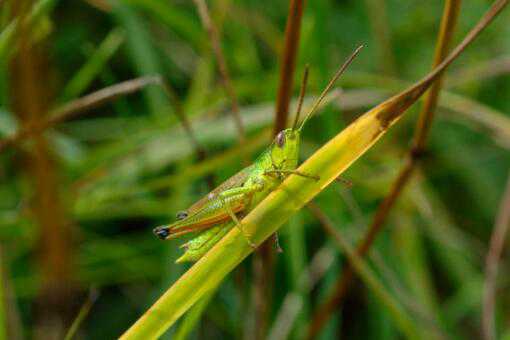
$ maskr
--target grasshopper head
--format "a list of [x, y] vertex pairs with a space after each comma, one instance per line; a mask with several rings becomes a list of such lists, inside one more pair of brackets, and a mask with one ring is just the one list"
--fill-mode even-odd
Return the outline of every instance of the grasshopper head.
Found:
[[271, 157], [273, 162], [278, 168], [283, 169], [290, 169], [294, 168], [297, 164], [299, 152], [300, 136], [300, 131], [292, 128], [288, 128], [279, 132], [276, 136], [274, 140], [273, 144], [271, 148]]
[[300, 137], [301, 131], [306, 123], [317, 109], [324, 98], [336, 81], [359, 52], [363, 46], [359, 46], [336, 73], [309, 110], [302, 121], [299, 124], [299, 119], [305, 93], [305, 91], [308, 75], [308, 65], [306, 66], [302, 82], [298, 104], [294, 122], [291, 128], [280, 131], [276, 136], [271, 149], [271, 159], [273, 164], [280, 169], [294, 169], [297, 165], [300, 142]]

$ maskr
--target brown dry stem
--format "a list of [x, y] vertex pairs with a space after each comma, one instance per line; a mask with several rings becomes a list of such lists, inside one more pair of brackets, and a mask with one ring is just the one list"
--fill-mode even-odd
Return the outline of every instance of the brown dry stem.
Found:
[[[372, 245], [376, 237], [382, 228], [390, 212], [412, 175], [418, 161], [424, 150], [426, 140], [429, 133], [442, 83], [440, 75], [427, 94], [424, 105], [418, 119], [413, 145], [409, 151], [403, 167], [392, 186], [389, 193], [381, 203], [363, 240], [357, 249], [357, 255], [364, 255]], [[332, 294], [317, 309], [313, 316], [307, 335], [309, 339], [313, 338], [317, 335], [331, 315], [341, 303], [353, 278], [354, 274], [352, 266], [348, 263], [337, 280]], [[448, 0], [445, 5], [436, 47], [433, 68], [439, 66], [445, 59], [460, 9], [461, 0]]]
[[230, 74], [227, 65], [221, 46], [220, 35], [210, 16], [205, 0], [193, 0], [197, 8], [200, 19], [209, 36], [211, 45], [217, 62], [218, 68], [221, 78], [222, 84], [231, 102], [231, 113], [237, 128], [240, 142], [244, 144], [245, 138], [245, 132], [241, 117], [237, 96], [231, 80]]

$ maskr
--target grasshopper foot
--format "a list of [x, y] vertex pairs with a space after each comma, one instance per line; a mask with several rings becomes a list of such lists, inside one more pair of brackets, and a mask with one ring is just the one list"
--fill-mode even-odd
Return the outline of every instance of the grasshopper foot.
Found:
[[242, 226], [242, 225], [238, 220], [237, 222], [237, 228], [238, 228], [240, 232], [243, 236], [248, 244], [249, 244], [252, 249], [256, 249], [257, 247], [257, 245], [253, 242], [251, 240], [248, 234], [247, 234]]
[[278, 234], [276, 231], [273, 235], [273, 241], [275, 249], [277, 253], [283, 253], [283, 250], [281, 246], [280, 245]]
[[352, 188], [353, 184], [349, 179], [344, 178], [340, 176], [335, 179], [335, 180], [340, 183], [344, 185], [345, 187], [349, 189]]
[[243, 232], [244, 237], [245, 236], [245, 238], [250, 247], [254, 250], [257, 248], [257, 245], [248, 238], [249, 237], [245, 235], [244, 234]]

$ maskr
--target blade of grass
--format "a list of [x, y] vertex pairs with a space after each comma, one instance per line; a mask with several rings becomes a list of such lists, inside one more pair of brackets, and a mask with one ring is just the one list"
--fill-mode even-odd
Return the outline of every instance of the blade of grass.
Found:
[[0, 247], [0, 339], [7, 339], [7, 315], [6, 310], [7, 312], [6, 304], [7, 306], [6, 296], [4, 292], [5, 288], [4, 278], [5, 274], [3, 249]]
[[397, 69], [392, 47], [388, 16], [386, 8], [386, 4], [384, 0], [364, 0], [366, 6], [370, 22], [372, 32], [378, 51], [378, 58], [380, 65], [380, 69], [386, 74], [391, 75], [395, 74]]
[[268, 335], [268, 340], [279, 340], [288, 339], [291, 331], [299, 316], [301, 309], [305, 302], [304, 297], [311, 292], [311, 291], [325, 274], [334, 262], [334, 252], [330, 245], [326, 245], [317, 251], [312, 258], [309, 265], [301, 272], [292, 291], [287, 293], [275, 318]]
[[[16, 51], [13, 47], [14, 40], [13, 40], [18, 32], [19, 26], [19, 18], [14, 18], [4, 29], [0, 34], [0, 60], [5, 60], [9, 53], [13, 53]], [[27, 22], [29, 26], [35, 25], [42, 17], [49, 14], [53, 9], [58, 1], [59, 0], [40, 0], [34, 4], [26, 18]]]
[[123, 42], [124, 40], [124, 32], [118, 28], [111, 30], [106, 37], [92, 54], [88, 57], [86, 62], [67, 84], [62, 91], [63, 100], [70, 100], [82, 94], [94, 79], [103, 69], [106, 64], [117, 51]]
[[230, 18], [228, 19], [234, 20], [245, 26], [259, 38], [270, 49], [272, 53], [279, 55], [281, 50], [281, 40], [280, 42], [281, 32], [276, 25], [265, 16], [258, 12], [252, 7], [244, 6], [240, 3], [235, 3], [231, 4]]
[[213, 291], [209, 292], [202, 297], [188, 312], [177, 330], [174, 335], [173, 339], [178, 340], [185, 340], [189, 338], [189, 336], [199, 321], [203, 313], [211, 301], [217, 291]]
[[451, 88], [457, 88], [469, 83], [476, 82], [480, 82], [480, 80], [485, 80], [507, 74], [510, 72], [510, 56], [506, 55], [497, 57], [477, 63], [468, 67], [465, 67], [459, 70], [446, 79], [446, 87]]
[[157, 19], [174, 31], [186, 41], [191, 43], [195, 48], [200, 49], [208, 42], [204, 39], [207, 38], [199, 28], [199, 24], [188, 11], [185, 11], [171, 1], [165, 0], [122, 0], [124, 3], [135, 6], [145, 11], [154, 18]]
[[[162, 74], [161, 69], [157, 55], [151, 43], [151, 37], [143, 21], [134, 10], [130, 6], [125, 4], [118, 0], [110, 0], [112, 12], [126, 33], [128, 51], [132, 58], [136, 72], [141, 76], [153, 75], [158, 74]], [[166, 116], [166, 111], [170, 108], [162, 90], [157, 88], [148, 88], [145, 92], [147, 103], [153, 116], [161, 118]]]
[[496, 143], [505, 148], [510, 149], [510, 119], [500, 112], [488, 106], [476, 101], [455, 94], [445, 93], [443, 97], [445, 99], [440, 101], [440, 106], [441, 106], [451, 111], [461, 119], [474, 123], [480, 127], [478, 128], [486, 132], [494, 139]]
[[421, 338], [419, 328], [411, 318], [405, 309], [400, 304], [387, 290], [381, 282], [376, 277], [370, 268], [365, 262], [335, 228], [332, 222], [314, 202], [308, 202], [307, 207], [319, 221], [322, 226], [331, 237], [339, 249], [345, 254], [352, 266], [363, 281], [380, 301], [388, 310], [396, 325], [400, 330], [404, 334], [410, 339], [417, 339]]
[[428, 332], [425, 337], [445, 338], [445, 334], [439, 327], [435, 315], [428, 312], [423, 304], [416, 300], [415, 296], [408, 291], [409, 290], [394, 270], [389, 266], [391, 259], [387, 259], [378, 251], [372, 248], [368, 255], [374, 267], [379, 272], [382, 279], [392, 294], [404, 307], [413, 313], [413, 315], [420, 324], [419, 332], [427, 328]]
[[[197, 48], [199, 48], [205, 44], [204, 36], [198, 31], [196, 23], [188, 12], [181, 9], [168, 1], [162, 0], [120, 0], [122, 3], [136, 7], [145, 11], [154, 18], [157, 19], [181, 36], [187, 41]], [[107, 1], [109, 0], [84, 0], [92, 6], [102, 11], [110, 13], [112, 11], [112, 7]]]
[[[260, 244], [277, 230], [291, 216], [332, 182], [375, 143], [430, 86], [496, 16], [507, 5], [508, 1], [502, 0], [496, 2], [466, 37], [440, 65], [416, 84], [382, 103], [360, 117], [316, 152], [297, 169], [302, 172], [312, 174], [320, 174], [320, 179], [316, 181], [307, 180], [298, 176], [290, 176], [285, 181], [242, 220], [245, 232], [251, 235], [252, 242]], [[206, 293], [216, 288], [230, 271], [253, 251], [237, 228], [234, 228], [221, 240], [200, 260], [196, 263], [137, 321], [122, 335], [122, 339], [156, 337], [161, 334]]]
[[[396, 223], [396, 227], [394, 231], [394, 237], [396, 244], [396, 250], [400, 255], [399, 267], [404, 276], [404, 284], [408, 287], [413, 298], [413, 302], [420, 306], [423, 310], [423, 314], [431, 316], [434, 323], [439, 325], [444, 332], [444, 328], [441, 322], [441, 311], [438, 305], [437, 297], [434, 291], [429, 268], [423, 243], [423, 237], [416, 224], [408, 214], [402, 213]], [[419, 332], [422, 338], [437, 339], [441, 338], [438, 332], [422, 326]]]
[[92, 307], [96, 301], [98, 297], [98, 293], [95, 289], [91, 289], [87, 298], [85, 302], [80, 309], [77, 315], [66, 334], [63, 340], [70, 340], [74, 338], [80, 326], [83, 322], [89, 313]]
[[[296, 325], [302, 325], [308, 317], [310, 306], [308, 298], [309, 295], [305, 293], [304, 289], [300, 287], [300, 281], [305, 271], [308, 260], [305, 237], [305, 227], [302, 215], [301, 214], [297, 214], [291, 218], [284, 230], [287, 242], [285, 244], [287, 245], [283, 254], [286, 265], [289, 271], [288, 275], [291, 289], [297, 293], [301, 302], [296, 321]], [[293, 334], [299, 334], [297, 327]]]
[[[411, 177], [420, 155], [424, 152], [426, 138], [427, 138], [434, 115], [442, 83], [441, 80], [441, 74], [437, 74], [437, 80], [432, 86], [430, 91], [425, 98], [425, 103], [419, 116], [416, 129], [412, 148], [409, 150], [406, 161], [388, 194], [379, 206], [372, 222], [363, 241], [358, 247], [358, 253], [363, 256], [370, 247], [379, 232], [396, 201]], [[351, 266], [346, 266], [337, 281], [334, 292], [330, 296], [322, 305], [318, 307], [311, 322], [308, 335], [309, 340], [314, 338], [330, 315], [341, 302], [347, 291], [350, 281], [352, 281], [353, 271]], [[444, 64], [450, 42], [460, 9], [460, 0], [449, 0], [445, 2], [433, 65], [433, 68]], [[476, 27], [468, 36], [472, 33], [476, 31]], [[458, 49], [451, 54], [454, 55]]]
[[[425, 231], [428, 235], [428, 237], [434, 240], [434, 252], [441, 260], [440, 262], [451, 281], [457, 286], [461, 286], [464, 282], [466, 277], [473, 278], [479, 276], [476, 266], [476, 260], [481, 252], [473, 251], [473, 244], [467, 240], [465, 235], [455, 226], [447, 209], [432, 188], [422, 180], [410, 184], [411, 187], [416, 187], [410, 190], [411, 198], [419, 213], [426, 222]], [[466, 256], [466, 254], [473, 254], [473, 256]], [[423, 177], [418, 172], [418, 176]]]
[[485, 277], [483, 300], [482, 326], [483, 336], [484, 340], [489, 340], [496, 339], [496, 327], [494, 315], [496, 290], [496, 284], [498, 272], [498, 262], [501, 256], [504, 246], [507, 234], [510, 227], [510, 173], [507, 180], [506, 190], [503, 195], [493, 231], [491, 236], [489, 250], [486, 259]]

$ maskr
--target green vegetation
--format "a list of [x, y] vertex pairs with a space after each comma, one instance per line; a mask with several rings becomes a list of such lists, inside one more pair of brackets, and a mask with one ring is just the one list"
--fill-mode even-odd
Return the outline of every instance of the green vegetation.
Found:
[[[185, 239], [161, 241], [151, 233], [154, 227], [175, 221], [175, 213], [185, 209], [262, 152], [272, 139], [281, 67], [289, 9], [288, 2], [212, 0], [207, 2], [227, 70], [227, 86], [217, 48], [192, 1], [158, 0], [95, 0], [73, 1], [41, 0], [23, 8], [24, 0], [0, 2], [0, 338], [104, 338], [128, 337], [157, 336], [168, 339], [303, 339], [308, 335], [318, 339], [477, 338], [509, 338], [510, 326], [508, 235], [493, 230], [505, 230], [510, 190], [505, 190], [510, 167], [510, 47], [508, 43], [510, 11], [507, 7], [455, 61], [445, 73], [430, 133], [421, 119], [435, 96], [418, 98], [425, 86], [379, 105], [429, 73], [447, 54], [444, 46], [456, 47], [492, 4], [484, 0], [444, 2], [451, 7], [443, 12], [443, 2], [388, 0], [346, 1], [306, 1], [301, 22], [290, 109], [294, 113], [302, 72], [309, 63], [310, 73], [304, 106], [306, 110], [344, 60], [360, 44], [366, 45], [302, 133], [300, 172], [320, 174], [319, 182], [293, 176], [242, 220], [258, 245], [278, 230], [283, 254], [277, 253], [270, 241], [255, 253], [235, 227], [197, 264], [175, 264]], [[390, 210], [383, 202], [405, 170], [410, 169], [406, 182]], [[330, 297], [348, 275], [355, 277], [336, 301]], [[235, 95], [246, 135], [243, 141], [236, 124]], [[366, 240], [383, 209], [385, 215], [372, 243]], [[437, 41], [442, 16], [445, 21], [442, 43]], [[487, 292], [495, 292], [494, 306]], [[142, 81], [124, 82], [142, 76]], [[116, 90], [115, 98], [104, 98]]]

